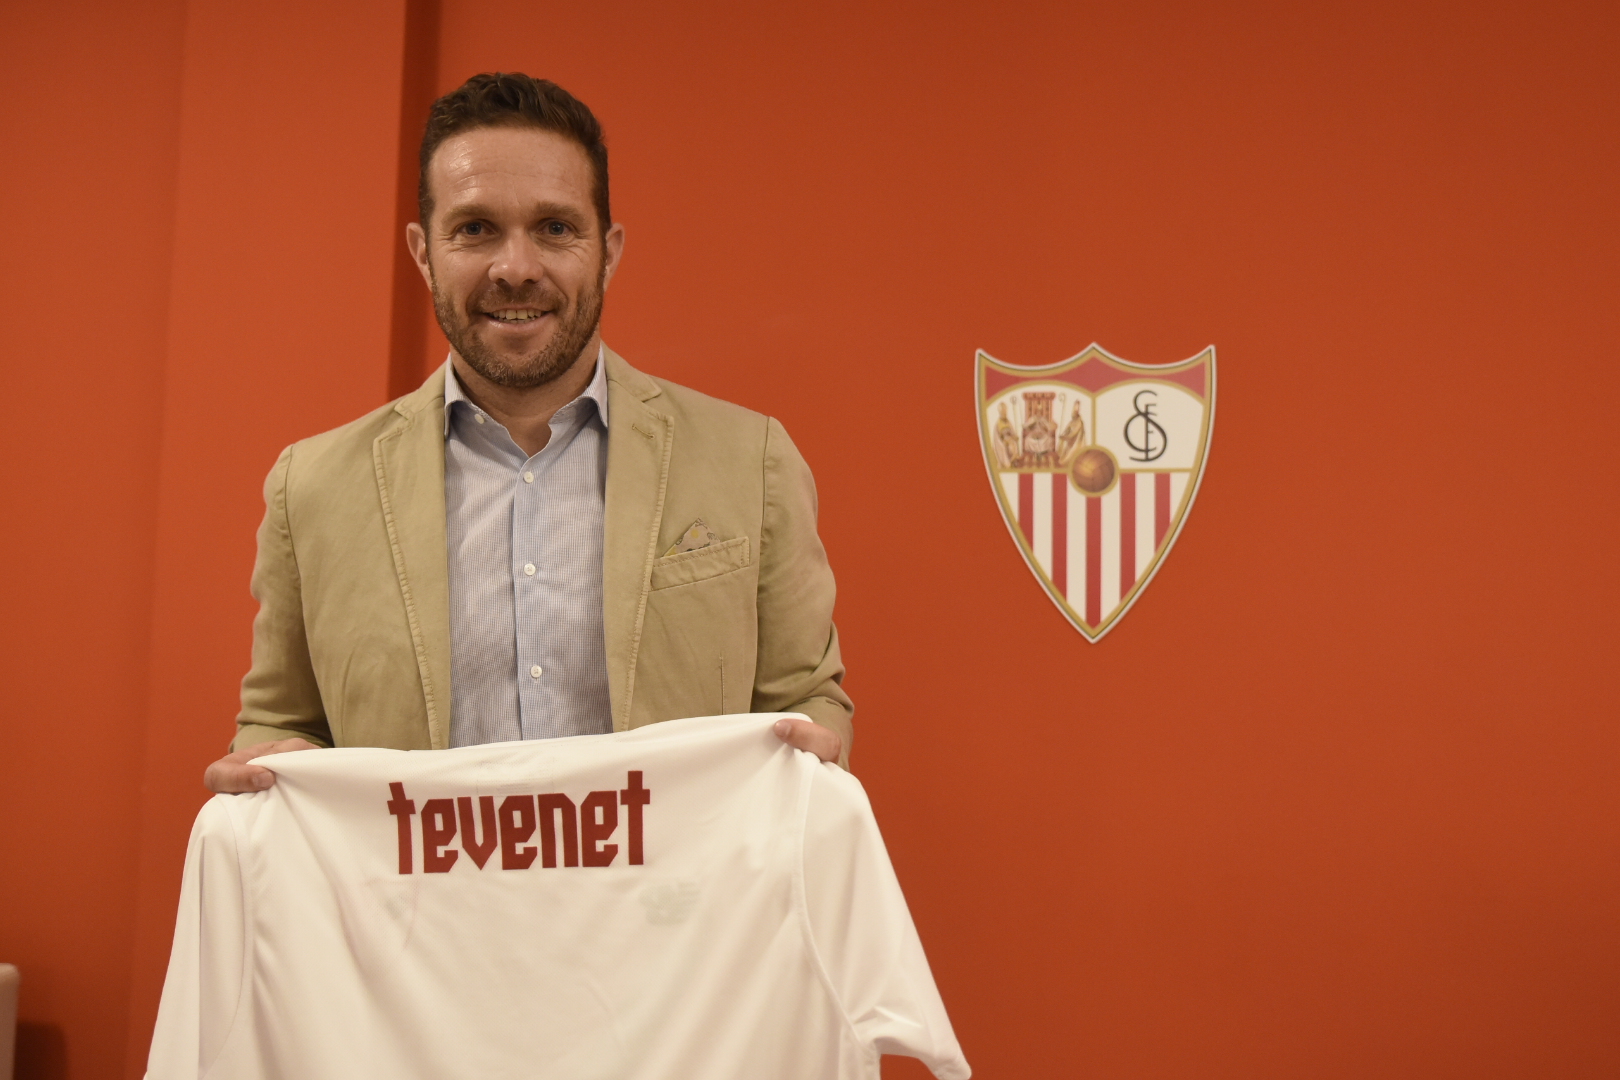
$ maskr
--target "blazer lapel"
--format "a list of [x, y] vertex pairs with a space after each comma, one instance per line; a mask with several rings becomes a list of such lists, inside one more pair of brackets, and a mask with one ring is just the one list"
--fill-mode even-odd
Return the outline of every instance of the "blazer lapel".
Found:
[[604, 513], [603, 594], [606, 652], [615, 730], [629, 728], [636, 664], [649, 581], [662, 517], [674, 431], [674, 419], [646, 404], [662, 392], [657, 383], [633, 368], [613, 351], [604, 349], [608, 381], [608, 465]]
[[376, 439], [373, 446], [374, 470], [397, 577], [407, 615], [423, 692], [431, 748], [448, 748], [451, 701], [451, 661], [444, 469], [443, 404], [444, 371], [441, 367], [420, 389], [397, 402], [398, 423]]

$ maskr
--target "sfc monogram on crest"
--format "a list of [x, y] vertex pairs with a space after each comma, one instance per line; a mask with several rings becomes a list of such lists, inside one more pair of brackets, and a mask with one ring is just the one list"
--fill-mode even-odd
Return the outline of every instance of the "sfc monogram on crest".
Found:
[[1195, 497], [1207, 457], [1214, 417], [1215, 347], [1171, 365], [1144, 365], [1121, 360], [1094, 344], [1073, 358], [1040, 368], [1003, 364], [981, 351], [977, 357], [977, 395], [982, 448], [996, 498], [1014, 540], [1046, 592], [1088, 641], [1096, 642], [1113, 627], [1138, 598], [1175, 541]]

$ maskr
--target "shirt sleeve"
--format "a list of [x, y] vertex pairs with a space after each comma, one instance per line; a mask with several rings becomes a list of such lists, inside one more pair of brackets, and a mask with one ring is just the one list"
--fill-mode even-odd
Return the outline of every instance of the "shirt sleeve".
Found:
[[877, 1053], [909, 1056], [921, 1060], [939, 1080], [965, 1080], [972, 1075], [952, 1030], [863, 787], [853, 776], [829, 764], [814, 768], [803, 840], [803, 890], [813, 947], [832, 990], [858, 1039]]
[[188, 846], [173, 944], [148, 1060], [146, 1080], [194, 1080], [206, 1073], [219, 1057], [234, 1024], [245, 981], [245, 933], [247, 923], [235, 828], [227, 799], [259, 797], [219, 795], [205, 804], [195, 821]]

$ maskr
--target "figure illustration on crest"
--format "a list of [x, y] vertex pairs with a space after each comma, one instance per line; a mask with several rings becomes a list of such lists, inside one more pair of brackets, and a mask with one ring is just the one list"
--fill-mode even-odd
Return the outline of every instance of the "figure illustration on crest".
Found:
[[1022, 452], [1019, 463], [1021, 468], [1053, 468], [1057, 466], [1056, 434], [1057, 428], [1052, 416], [1052, 406], [1055, 393], [1047, 391], [1033, 391], [1021, 394], [1024, 401], [1026, 418], [1023, 427]]
[[995, 428], [996, 450], [1003, 468], [1017, 468], [1021, 454], [1019, 437], [1007, 413], [1007, 404], [1004, 400], [1000, 405], [999, 418]]
[[1082, 414], [1082, 401], [1078, 399], [1074, 402], [1071, 418], [1059, 436], [1059, 462], [1064, 467], [1069, 467], [1084, 446], [1085, 426]]

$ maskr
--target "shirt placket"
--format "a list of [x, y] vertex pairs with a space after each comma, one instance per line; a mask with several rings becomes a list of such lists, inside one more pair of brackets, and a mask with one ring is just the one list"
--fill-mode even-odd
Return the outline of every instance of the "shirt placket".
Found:
[[547, 738], [562, 734], [569, 717], [558, 716], [560, 680], [569, 674], [558, 669], [556, 651], [548, 648], [553, 598], [548, 588], [559, 531], [557, 500], [545, 497], [553, 470], [557, 468], [573, 435], [578, 405], [572, 402], [553, 417], [548, 445], [522, 464], [515, 479], [512, 550], [516, 611], [520, 721], [523, 739]]
[[550, 725], [544, 690], [548, 657], [542, 655], [542, 597], [538, 585], [539, 569], [545, 562], [544, 540], [549, 534], [545, 517], [545, 502], [541, 497], [541, 477], [549, 463], [544, 449], [519, 466], [515, 479], [512, 547], [519, 698], [522, 738], [530, 739], [547, 737]]
[[[468, 472], [466, 483], [492, 494], [511, 478], [513, 467], [524, 461], [523, 452], [499, 423], [469, 402], [461, 402], [454, 420], [456, 437], [470, 452], [463, 465]], [[523, 701], [519, 692], [516, 715], [495, 707], [478, 714], [479, 741], [503, 741], [522, 738]], [[486, 594], [478, 591], [482, 586], [470, 586], [476, 596], [486, 596], [486, 602], [499, 602], [499, 585]], [[516, 645], [518, 612], [514, 606], [509, 612], [512, 637], [506, 639]], [[509, 575], [504, 583], [511, 591], [512, 579]], [[498, 616], [491, 610], [490, 619], [498, 621]], [[515, 516], [517, 509], [515, 502], [511, 510]]]

